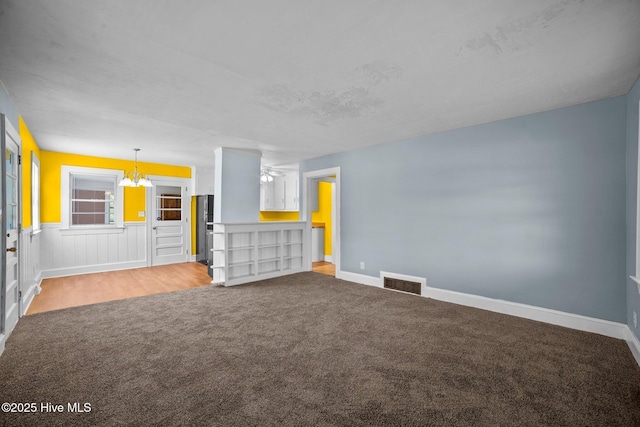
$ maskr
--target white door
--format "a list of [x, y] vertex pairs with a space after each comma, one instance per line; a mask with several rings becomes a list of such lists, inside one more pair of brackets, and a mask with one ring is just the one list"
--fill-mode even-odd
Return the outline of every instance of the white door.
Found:
[[4, 160], [6, 187], [3, 228], [6, 238], [5, 276], [3, 297], [4, 301], [4, 324], [3, 331], [7, 338], [18, 321], [20, 310], [19, 261], [18, 255], [20, 202], [19, 163], [20, 139], [17, 133], [5, 117], [4, 122]]
[[163, 182], [154, 180], [152, 189], [151, 252], [151, 265], [160, 265], [184, 262], [188, 261], [190, 237], [189, 217], [190, 209], [187, 194], [187, 186], [177, 182]]

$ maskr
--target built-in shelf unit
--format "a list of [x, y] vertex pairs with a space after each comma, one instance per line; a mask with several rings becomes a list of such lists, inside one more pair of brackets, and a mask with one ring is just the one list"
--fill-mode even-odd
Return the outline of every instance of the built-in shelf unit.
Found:
[[211, 250], [213, 254], [212, 271], [213, 283], [230, 286], [304, 271], [304, 263], [305, 222], [288, 222], [236, 223], [232, 224], [214, 223], [213, 228], [213, 246]]

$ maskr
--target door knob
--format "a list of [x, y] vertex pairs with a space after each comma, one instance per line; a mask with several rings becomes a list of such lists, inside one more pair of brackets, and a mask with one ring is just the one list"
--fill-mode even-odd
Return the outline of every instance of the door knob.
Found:
[[16, 252], [17, 250], [17, 248], [15, 247], [11, 247], [13, 248], [7, 248], [6, 251], [9, 252]]
[[154, 230], [156, 230], [158, 228], [154, 226], [154, 227], [151, 228]]

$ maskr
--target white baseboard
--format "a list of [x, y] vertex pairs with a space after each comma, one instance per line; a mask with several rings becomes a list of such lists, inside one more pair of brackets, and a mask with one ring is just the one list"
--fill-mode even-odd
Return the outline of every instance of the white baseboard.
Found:
[[[628, 341], [630, 330], [626, 324], [569, 313], [530, 305], [495, 299], [453, 291], [425, 286], [422, 290], [426, 291], [420, 296], [447, 302], [486, 310], [528, 319], [607, 336]], [[382, 277], [376, 277], [341, 271], [336, 273], [337, 278], [367, 285], [383, 288]], [[400, 278], [404, 275], [393, 274]]]
[[44, 270], [40, 273], [42, 278], [51, 278], [77, 275], [103, 272], [130, 269], [147, 267], [147, 260], [138, 260], [140, 261], [135, 261], [107, 264], [90, 265], [84, 266], [63, 268]]
[[3, 353], [5, 348], [5, 342], [6, 338], [4, 334], [0, 334], [0, 357]]
[[640, 365], [640, 342], [637, 337], [633, 333], [629, 327], [627, 327], [628, 332], [628, 336], [626, 340], [629, 347], [638, 365]]
[[30, 286], [27, 292], [29, 292], [27, 294], [23, 296], [24, 300], [23, 299], [23, 304], [21, 308], [20, 317], [24, 316], [27, 312], [36, 295], [39, 293], [39, 285], [34, 282], [32, 286]]
[[39, 270], [35, 278], [36, 288], [35, 294], [38, 295], [40, 294], [42, 290], [41, 286], [43, 278], [42, 276], [42, 272], [40, 271]]
[[379, 278], [371, 276], [355, 273], [344, 271], [336, 271], [336, 278], [339, 279], [367, 285], [382, 288], [383, 286]]
[[324, 257], [324, 261], [326, 262], [333, 263], [333, 256], [331, 255], [326, 255], [325, 253]]

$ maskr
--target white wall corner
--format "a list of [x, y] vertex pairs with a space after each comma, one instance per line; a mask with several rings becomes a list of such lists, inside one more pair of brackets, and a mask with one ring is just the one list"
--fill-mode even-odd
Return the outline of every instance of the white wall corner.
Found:
[[331, 255], [326, 255], [325, 253], [324, 257], [324, 261], [327, 262], [333, 263], [333, 256]]
[[634, 276], [629, 276], [635, 283], [637, 287], [638, 292], [640, 295], [640, 277]]

